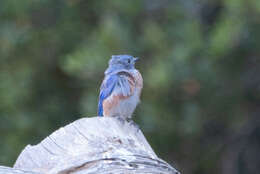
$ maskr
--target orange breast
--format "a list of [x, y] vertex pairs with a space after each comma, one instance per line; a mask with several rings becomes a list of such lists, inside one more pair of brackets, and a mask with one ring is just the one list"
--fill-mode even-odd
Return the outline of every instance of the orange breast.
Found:
[[142, 88], [143, 88], [143, 79], [141, 73], [138, 71], [137, 71], [134, 76], [135, 77], [136, 85], [137, 87]]
[[[142, 86], [143, 88], [143, 80], [141, 75], [138, 71], [134, 73], [120, 72], [119, 75], [122, 75], [126, 77], [128, 81], [130, 86], [130, 95], [128, 96], [124, 96], [121, 94], [113, 95], [113, 94], [103, 101], [103, 112], [104, 116], [114, 116], [110, 114], [112, 114], [113, 110], [119, 103], [119, 102], [128, 98], [134, 94], [134, 92], [138, 92], [140, 97]], [[137, 91], [136, 89], [137, 87]]]

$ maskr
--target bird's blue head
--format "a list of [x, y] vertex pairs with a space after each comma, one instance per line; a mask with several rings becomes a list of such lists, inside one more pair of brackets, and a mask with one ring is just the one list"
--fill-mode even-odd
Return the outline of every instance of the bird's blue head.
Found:
[[135, 62], [139, 59], [136, 57], [134, 57], [130, 55], [112, 55], [112, 56], [109, 62], [109, 66], [107, 70], [106, 69], [105, 74], [108, 74], [114, 71], [123, 70], [128, 70], [135, 69]]

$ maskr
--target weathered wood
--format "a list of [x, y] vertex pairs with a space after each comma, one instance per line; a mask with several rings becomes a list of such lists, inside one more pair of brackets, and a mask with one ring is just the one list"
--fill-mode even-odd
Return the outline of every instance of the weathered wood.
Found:
[[58, 174], [83, 174], [97, 173], [101, 174], [106, 173], [144, 173], [177, 174], [178, 172], [166, 162], [158, 158], [150, 146], [147, 142], [140, 129], [128, 122], [108, 117], [94, 117], [92, 118], [84, 118], [76, 121], [56, 131], [46, 138], [39, 144], [34, 146], [28, 145], [22, 152], [15, 163], [14, 168], [26, 171], [30, 171], [39, 173]]
[[16, 169], [8, 167], [0, 166], [0, 174], [41, 174], [39, 173], [38, 173], [27, 171]]

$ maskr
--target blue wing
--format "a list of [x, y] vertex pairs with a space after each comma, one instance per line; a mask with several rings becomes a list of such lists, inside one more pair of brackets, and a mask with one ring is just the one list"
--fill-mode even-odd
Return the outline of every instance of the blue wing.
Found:
[[100, 91], [98, 106], [98, 116], [103, 116], [103, 102], [106, 98], [110, 96], [116, 85], [118, 80], [118, 76], [116, 75], [111, 75], [107, 80], [103, 82], [101, 86]]

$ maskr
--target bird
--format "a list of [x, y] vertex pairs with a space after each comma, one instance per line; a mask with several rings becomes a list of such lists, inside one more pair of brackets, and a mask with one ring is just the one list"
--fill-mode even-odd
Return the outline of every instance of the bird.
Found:
[[113, 117], [118, 117], [121, 119], [128, 120], [132, 118], [132, 115], [136, 107], [140, 101], [140, 97], [143, 86], [143, 79], [141, 73], [135, 68], [135, 64], [139, 57], [134, 57], [130, 55], [112, 55], [109, 61], [108, 66], [104, 73], [105, 76], [102, 82], [100, 89], [98, 107], [98, 116]]

